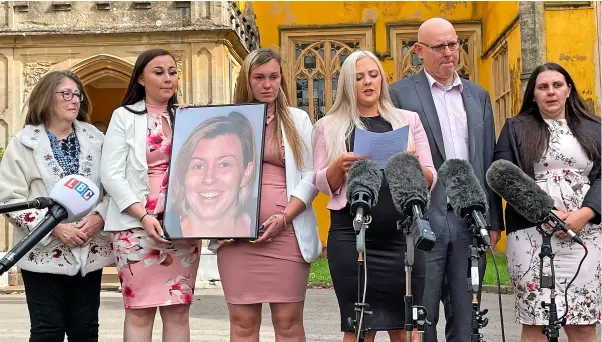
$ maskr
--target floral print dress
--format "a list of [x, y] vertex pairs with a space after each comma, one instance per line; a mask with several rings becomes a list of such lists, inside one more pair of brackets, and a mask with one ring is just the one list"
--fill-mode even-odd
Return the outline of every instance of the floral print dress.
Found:
[[[549, 147], [542, 159], [534, 167], [536, 183], [554, 199], [556, 208], [562, 211], [575, 211], [579, 209], [590, 187], [588, 175], [594, 165], [582, 150], [577, 140], [569, 129], [566, 120], [546, 120], [550, 133]], [[541, 306], [541, 301], [550, 302], [550, 289], [540, 289], [539, 258], [542, 242], [542, 237], [535, 227], [513, 232], [508, 236], [507, 249], [508, 267], [515, 289], [515, 309], [517, 322], [530, 325], [545, 325], [548, 321], [548, 315]], [[602, 319], [602, 309], [601, 226], [586, 223], [579, 234], [588, 248], [588, 253], [577, 277], [568, 290], [569, 309], [566, 318], [566, 325], [582, 325], [599, 323]], [[554, 264], [557, 310], [559, 317], [566, 312], [565, 293], [568, 284], [573, 277], [584, 254], [584, 249], [568, 238], [559, 239], [552, 235], [552, 251], [555, 255]], [[550, 274], [550, 263], [545, 259], [543, 273]]]
[[[117, 232], [113, 234], [113, 242], [119, 279], [121, 283], [125, 309], [145, 308], [177, 304], [191, 304], [193, 300], [195, 282], [199, 263], [199, 242], [184, 241], [158, 245], [141, 228]], [[169, 118], [166, 106], [155, 106], [147, 104], [147, 157], [150, 192], [147, 196], [146, 211], [161, 220], [163, 213], [171, 144], [171, 139], [165, 136], [163, 130], [163, 117], [169, 123]]]

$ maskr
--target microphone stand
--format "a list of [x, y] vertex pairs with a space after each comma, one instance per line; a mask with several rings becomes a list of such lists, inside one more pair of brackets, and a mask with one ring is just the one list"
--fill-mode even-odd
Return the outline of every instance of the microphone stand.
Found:
[[467, 270], [467, 277], [468, 291], [472, 293], [472, 325], [471, 342], [484, 342], [483, 335], [480, 331], [480, 329], [486, 327], [488, 323], [488, 318], [483, 317], [488, 313], [488, 309], [479, 310], [480, 304], [478, 296], [480, 287], [479, 259], [485, 252], [485, 247], [476, 222], [481, 219], [475, 215], [469, 214], [465, 216], [465, 221], [468, 225], [472, 236], [472, 243], [469, 247], [469, 255], [468, 259], [469, 263]]
[[348, 323], [350, 327], [353, 327], [356, 335], [356, 341], [360, 342], [364, 342], [366, 334], [371, 330], [369, 317], [374, 313], [368, 310], [370, 305], [365, 302], [365, 285], [367, 273], [365, 262], [365, 236], [366, 230], [372, 221], [371, 216], [367, 215], [362, 217], [362, 213], [358, 213], [353, 221], [353, 224], [356, 235], [356, 248], [358, 252], [358, 297], [357, 301], [354, 305], [355, 309], [355, 320], [348, 316]]
[[[539, 254], [540, 262], [539, 272], [540, 276], [540, 289], [545, 288], [550, 289], [550, 303], [548, 304], [542, 301], [541, 305], [549, 315], [548, 324], [542, 327], [542, 333], [547, 337], [549, 342], [557, 342], [559, 337], [559, 331], [564, 322], [558, 319], [557, 307], [555, 299], [556, 295], [555, 288], [554, 254], [552, 252], [551, 238], [552, 234], [545, 231], [541, 228], [541, 224], [537, 225], [537, 229], [542, 236], [542, 246]], [[545, 257], [550, 260], [551, 275], [543, 275], [543, 265]]]
[[427, 319], [427, 309], [423, 306], [413, 305], [412, 284], [411, 277], [415, 251], [414, 239], [412, 233], [412, 228], [414, 224], [418, 224], [418, 220], [422, 219], [421, 211], [417, 205], [412, 205], [412, 217], [408, 216], [404, 222], [398, 221], [398, 228], [402, 229], [406, 236], [405, 264], [406, 288], [406, 295], [404, 296], [405, 308], [405, 322], [406, 338], [408, 342], [412, 340], [412, 332], [415, 327], [419, 334], [419, 342], [422, 342], [425, 330], [425, 324], [432, 325]]

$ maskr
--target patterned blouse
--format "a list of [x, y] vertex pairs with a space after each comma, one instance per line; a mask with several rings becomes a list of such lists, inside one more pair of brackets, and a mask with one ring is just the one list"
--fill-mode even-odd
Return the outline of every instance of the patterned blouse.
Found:
[[60, 141], [58, 141], [56, 136], [50, 131], [46, 130], [54, 156], [57, 161], [63, 170], [65, 175], [79, 174], [79, 164], [80, 146], [74, 129], [68, 137]]

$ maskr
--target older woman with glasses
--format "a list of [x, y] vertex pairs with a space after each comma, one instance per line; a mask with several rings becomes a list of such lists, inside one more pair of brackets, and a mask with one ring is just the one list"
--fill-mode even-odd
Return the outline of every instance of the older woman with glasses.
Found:
[[[85, 95], [83, 84], [73, 73], [66, 71], [54, 71], [43, 77], [34, 88], [30, 96], [24, 128], [11, 139], [0, 163], [0, 203], [17, 203], [47, 196], [55, 184], [63, 177], [75, 174], [84, 176], [100, 187], [100, 162], [103, 134], [88, 122], [89, 99]], [[101, 201], [90, 214], [77, 223], [59, 224], [16, 265], [21, 269], [30, 317], [31, 328], [29, 341], [64, 341], [66, 335], [70, 341], [98, 341], [98, 317], [102, 268], [114, 262], [110, 241], [102, 237], [102, 231], [107, 208], [108, 196], [101, 197]], [[47, 209], [31, 209], [6, 214], [7, 219], [14, 227], [14, 243], [19, 242], [44, 219]]]

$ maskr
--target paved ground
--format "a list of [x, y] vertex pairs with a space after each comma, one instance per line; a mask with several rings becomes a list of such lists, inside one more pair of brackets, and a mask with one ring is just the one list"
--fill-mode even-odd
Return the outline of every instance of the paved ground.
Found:
[[[218, 289], [198, 290], [192, 310], [191, 324], [192, 328], [192, 341], [215, 342], [220, 341], [229, 342], [227, 309], [224, 303], [222, 291]], [[338, 309], [334, 292], [327, 289], [309, 290], [305, 312], [305, 322], [308, 341], [319, 342], [342, 341], [342, 336], [339, 330], [339, 322]], [[27, 341], [29, 325], [28, 314], [23, 294], [6, 294], [0, 296], [0, 342]], [[101, 306], [100, 341], [115, 342], [122, 340], [122, 325], [124, 314], [120, 293], [110, 292], [103, 292]], [[497, 295], [485, 294], [483, 298], [483, 307], [491, 309], [487, 315], [490, 321], [489, 325], [483, 330], [486, 342], [500, 342], [501, 338]], [[506, 341], [511, 342], [519, 341], [520, 328], [514, 321], [512, 295], [502, 295], [505, 323]], [[264, 305], [264, 326], [261, 333], [261, 341], [275, 341], [270, 321], [269, 308]], [[155, 322], [154, 341], [160, 341], [161, 331], [159, 317]], [[386, 333], [378, 333], [376, 341], [388, 341]], [[445, 341], [440, 330], [440, 341]], [[567, 341], [564, 334], [560, 341]]]

